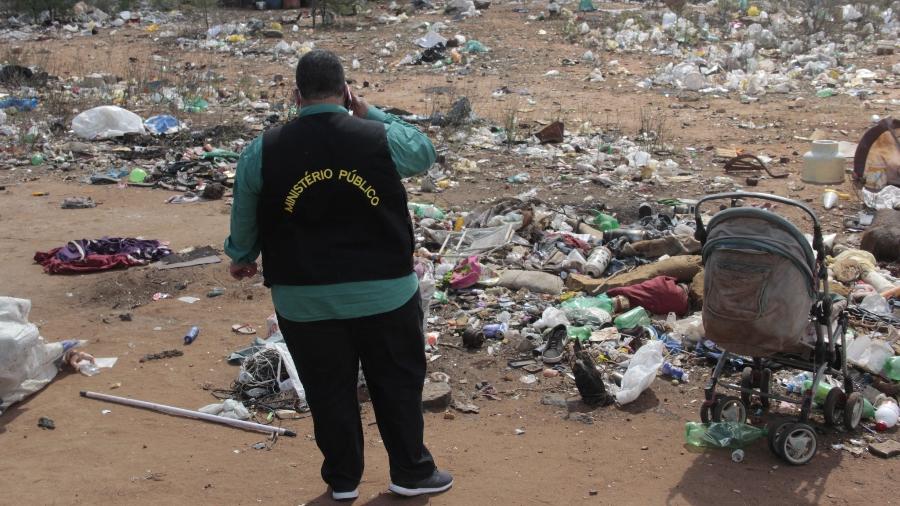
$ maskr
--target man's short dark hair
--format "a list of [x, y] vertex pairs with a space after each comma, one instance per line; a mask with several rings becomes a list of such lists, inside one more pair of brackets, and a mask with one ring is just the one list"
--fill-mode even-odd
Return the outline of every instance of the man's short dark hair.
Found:
[[316, 100], [343, 95], [345, 87], [345, 80], [343, 67], [338, 57], [331, 51], [317, 49], [309, 52], [300, 58], [296, 71], [296, 82], [301, 95], [306, 100]]

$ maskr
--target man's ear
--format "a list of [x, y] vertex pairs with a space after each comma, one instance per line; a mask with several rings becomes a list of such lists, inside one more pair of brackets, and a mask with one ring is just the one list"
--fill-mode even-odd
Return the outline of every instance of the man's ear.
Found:
[[302, 97], [298, 88], [295, 87], [293, 91], [293, 98], [295, 103], [298, 107], [301, 105]]

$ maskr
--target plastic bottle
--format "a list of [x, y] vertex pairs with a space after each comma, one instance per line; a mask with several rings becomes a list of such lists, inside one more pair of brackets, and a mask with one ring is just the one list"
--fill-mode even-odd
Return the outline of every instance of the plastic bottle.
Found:
[[631, 308], [631, 304], [629, 299], [624, 296], [615, 296], [611, 299], [613, 304], [612, 311], [614, 313], [623, 313], [627, 311]]
[[801, 175], [802, 181], [810, 183], [821, 183], [828, 184], [843, 183], [846, 160], [838, 154], [838, 142], [830, 140], [817, 140], [812, 143], [811, 150], [803, 155], [804, 165]]
[[594, 225], [600, 228], [600, 230], [605, 232], [611, 230], [619, 228], [619, 223], [616, 218], [606, 214], [602, 213], [598, 213], [595, 217], [593, 221]]
[[184, 337], [184, 344], [187, 345], [191, 344], [197, 337], [199, 333], [199, 327], [193, 325], [188, 332]]
[[689, 383], [689, 373], [683, 369], [678, 367], [667, 361], [662, 365], [661, 371], [664, 375], [669, 376], [680, 381], [684, 383]]
[[876, 430], [880, 431], [884, 431], [894, 427], [897, 423], [900, 416], [900, 408], [894, 399], [886, 397], [879, 402], [875, 411], [874, 417], [876, 421]]
[[835, 190], [831, 189], [826, 189], [823, 193], [823, 207], [826, 209], [830, 209], [836, 205], [838, 201], [838, 194]]
[[638, 306], [625, 313], [618, 316], [614, 321], [615, 326], [620, 330], [646, 326], [651, 324], [650, 316], [644, 308], [640, 306]]
[[421, 218], [431, 218], [440, 220], [445, 218], [444, 212], [439, 208], [431, 204], [410, 203], [408, 205], [408, 209], [413, 212], [416, 217]]
[[78, 369], [80, 373], [86, 376], [92, 376], [96, 375], [100, 373], [100, 368], [94, 363], [88, 360], [82, 360], [77, 363]]
[[609, 249], [603, 246], [599, 246], [591, 252], [586, 261], [583, 268], [585, 273], [595, 278], [601, 277], [606, 270], [612, 257], [612, 254]]
[[804, 381], [811, 380], [812, 376], [810, 372], [802, 372], [785, 381], [784, 386], [787, 392], [791, 394], [796, 394], [798, 395], [805, 391], [804, 386]]
[[646, 230], [636, 229], [622, 229], [618, 228], [614, 230], [611, 230], [604, 234], [604, 238], [610, 240], [625, 237], [630, 242], [636, 242], [650, 238], [650, 234]]
[[567, 332], [568, 336], [572, 338], [576, 338], [582, 342], [588, 341], [593, 331], [591, 327], [587, 326], [567, 326]]
[[888, 378], [895, 381], [900, 381], [900, 356], [893, 356], [895, 357], [888, 358], [885, 363], [882, 370], [882, 374]]
[[490, 324], [486, 325], [482, 328], [482, 331], [486, 337], [501, 340], [504, 338], [505, 334], [508, 330], [508, 325], [505, 323], [498, 323], [494, 324]]

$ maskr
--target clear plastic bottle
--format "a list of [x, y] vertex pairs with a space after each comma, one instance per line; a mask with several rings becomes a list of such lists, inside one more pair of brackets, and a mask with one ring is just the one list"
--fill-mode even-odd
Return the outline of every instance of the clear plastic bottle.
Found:
[[94, 363], [88, 360], [82, 360], [77, 363], [78, 369], [80, 373], [86, 376], [94, 376], [100, 373], [100, 368]]

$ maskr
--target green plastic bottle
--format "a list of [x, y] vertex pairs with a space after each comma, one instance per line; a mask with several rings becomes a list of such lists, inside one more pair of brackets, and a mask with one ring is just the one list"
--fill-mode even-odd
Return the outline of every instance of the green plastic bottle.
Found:
[[890, 379], [894, 381], [900, 381], [900, 356], [893, 356], [895, 357], [888, 358], [885, 363], [882, 372], [883, 375]]
[[408, 204], [408, 209], [412, 211], [417, 218], [432, 218], [438, 220], [444, 219], [445, 215], [441, 209], [431, 204], [425, 204], [410, 202]]
[[766, 436], [766, 429], [744, 423], [732, 422], [723, 422], [704, 424], [693, 422], [687, 422], [685, 429], [685, 442], [690, 445], [699, 447], [722, 448], [729, 448], [734, 449], [746, 447], [754, 441]]
[[863, 401], [863, 412], [862, 417], [865, 419], [874, 419], [875, 415], [875, 408], [868, 400], [864, 398]]
[[[814, 396], [814, 402], [819, 405], [823, 404], [832, 387], [825, 382], [820, 382], [817, 391]], [[863, 398], [863, 410], [862, 417], [866, 419], [872, 419], [875, 415], [875, 411], [874, 407], [867, 399]], [[803, 391], [806, 392], [812, 387], [812, 380], [806, 380], [803, 384]]]
[[[823, 381], [820, 381], [818, 388], [814, 396], [814, 402], [817, 404], [823, 404], [828, 394], [832, 388], [829, 384]], [[812, 385], [812, 380], [805, 380], [803, 384], [803, 393], [809, 391]]]
[[595, 217], [593, 221], [594, 225], [600, 228], [601, 231], [606, 231], [616, 229], [620, 227], [619, 223], [616, 218], [606, 214], [602, 213], [598, 213]]
[[644, 308], [640, 306], [638, 306], [622, 314], [615, 318], [614, 323], [618, 330], [629, 329], [646, 326], [651, 324], [650, 316]]
[[584, 342], [588, 341], [593, 331], [592, 327], [588, 326], [567, 326], [567, 332], [568, 336], [572, 338], [577, 338], [579, 341]]

